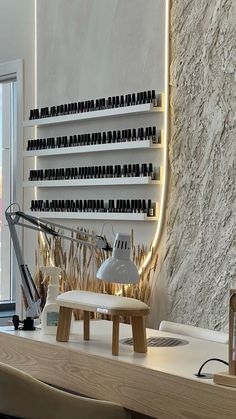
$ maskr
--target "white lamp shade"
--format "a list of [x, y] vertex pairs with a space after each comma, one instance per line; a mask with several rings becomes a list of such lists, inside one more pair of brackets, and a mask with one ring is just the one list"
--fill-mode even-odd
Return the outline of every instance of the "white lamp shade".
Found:
[[130, 236], [123, 234], [117, 234], [115, 240], [113, 249], [112, 256], [105, 260], [98, 270], [96, 275], [98, 279], [111, 282], [126, 284], [131, 284], [139, 282], [139, 277], [138, 270], [134, 263], [130, 259]]

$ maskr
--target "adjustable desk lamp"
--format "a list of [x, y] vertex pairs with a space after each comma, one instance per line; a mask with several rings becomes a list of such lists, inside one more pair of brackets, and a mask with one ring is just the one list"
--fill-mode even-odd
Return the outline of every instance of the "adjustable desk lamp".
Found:
[[[48, 220], [42, 219], [28, 215], [21, 211], [18, 204], [13, 203], [5, 210], [5, 216], [9, 227], [10, 235], [12, 240], [21, 277], [21, 288], [27, 304], [26, 312], [27, 318], [24, 322], [24, 330], [33, 330], [33, 318], [38, 318], [42, 310], [40, 296], [27, 265], [24, 260], [20, 243], [16, 229], [16, 225], [49, 234], [53, 236], [62, 238], [94, 248], [102, 249], [108, 252], [112, 250], [105, 237], [91, 234], [58, 224], [52, 222]], [[138, 269], [130, 259], [130, 236], [125, 234], [117, 234], [115, 240], [112, 255], [102, 264], [97, 273], [97, 277], [102, 280], [120, 283], [136, 283], [139, 279]], [[84, 240], [72, 237], [55, 230], [54, 228], [66, 230], [84, 237]], [[17, 211], [12, 210], [14, 206], [18, 207]]]

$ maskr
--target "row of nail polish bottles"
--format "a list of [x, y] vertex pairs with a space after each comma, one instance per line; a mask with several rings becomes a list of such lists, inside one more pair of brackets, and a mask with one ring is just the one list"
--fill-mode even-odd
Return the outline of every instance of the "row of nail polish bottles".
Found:
[[81, 167], [45, 169], [36, 169], [30, 170], [29, 177], [29, 181], [59, 180], [86, 179], [114, 178], [129, 177], [149, 177], [153, 180], [160, 180], [160, 168], [154, 167], [152, 163], [144, 163], [140, 164], [134, 164], [116, 165], [85, 167]]
[[65, 147], [86, 146], [101, 144], [117, 143], [120, 142], [140, 141], [150, 140], [154, 144], [160, 143], [161, 138], [160, 131], [157, 131], [156, 126], [150, 127], [134, 129], [130, 129], [114, 131], [92, 133], [75, 135], [44, 138], [28, 140], [27, 149], [28, 151], [46, 149], [61, 148]]
[[153, 106], [159, 107], [162, 105], [161, 100], [161, 94], [156, 94], [155, 90], [148, 90], [140, 92], [117, 96], [109, 96], [106, 100], [106, 98], [95, 99], [76, 102], [63, 104], [54, 106], [31, 109], [29, 117], [30, 120], [39, 119], [58, 116], [80, 113], [102, 110], [106, 109], [123, 107], [139, 105], [149, 103], [153, 104]]
[[48, 212], [98, 212], [121, 213], [143, 213], [150, 217], [156, 217], [156, 204], [151, 200], [124, 200], [121, 199], [117, 200], [109, 200], [107, 203], [103, 200], [54, 200], [51, 201], [47, 200], [31, 200], [31, 211]]

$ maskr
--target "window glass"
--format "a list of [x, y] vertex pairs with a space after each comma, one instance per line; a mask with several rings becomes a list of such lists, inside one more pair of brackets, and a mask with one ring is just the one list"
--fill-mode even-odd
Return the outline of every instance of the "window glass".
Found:
[[13, 155], [15, 140], [15, 98], [16, 86], [15, 82], [5, 82], [0, 84], [0, 302], [13, 301], [12, 265], [11, 248], [10, 237], [8, 227], [6, 223], [4, 211], [11, 202], [13, 197]]

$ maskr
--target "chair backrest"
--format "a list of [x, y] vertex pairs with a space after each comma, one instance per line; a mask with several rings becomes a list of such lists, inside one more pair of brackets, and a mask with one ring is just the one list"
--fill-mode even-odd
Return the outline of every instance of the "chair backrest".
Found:
[[130, 414], [124, 408], [119, 405], [109, 402], [91, 399], [75, 395], [62, 391], [43, 383], [29, 375], [17, 369], [0, 362], [0, 414], [18, 418], [31, 419], [123, 419], [130, 419]]
[[221, 343], [228, 343], [228, 334], [220, 332], [202, 328], [197, 327], [189, 325], [185, 325], [177, 323], [166, 321], [164, 320], [160, 323], [159, 330], [171, 333], [179, 334], [181, 335], [213, 341]]

